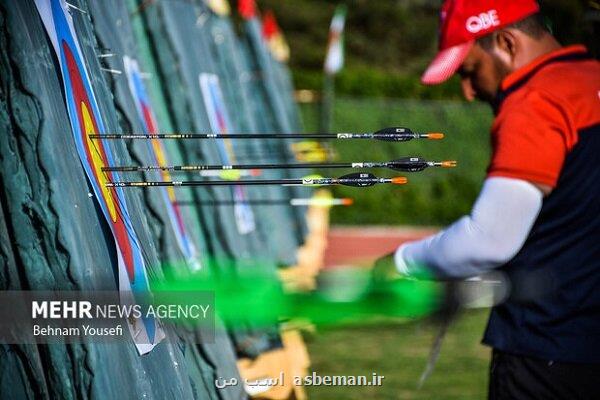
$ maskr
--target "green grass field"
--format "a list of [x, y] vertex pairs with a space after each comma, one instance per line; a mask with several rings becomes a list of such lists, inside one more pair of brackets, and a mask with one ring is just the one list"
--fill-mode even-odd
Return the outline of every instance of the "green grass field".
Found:
[[[333, 132], [368, 132], [391, 126], [405, 126], [417, 131], [433, 131], [446, 133], [446, 138], [441, 141], [414, 141], [398, 144], [374, 141], [332, 141], [340, 160], [351, 162], [368, 161], [387, 161], [397, 158], [415, 155], [434, 160], [453, 159], [459, 161], [456, 169], [429, 169], [419, 173], [403, 174], [388, 170], [372, 171], [379, 176], [406, 175], [409, 179], [409, 184], [402, 187], [378, 186], [366, 189], [339, 187], [334, 188], [335, 195], [355, 198], [355, 204], [351, 207], [337, 207], [332, 210], [332, 224], [441, 225], [451, 222], [469, 211], [481, 185], [489, 159], [489, 130], [492, 114], [487, 105], [457, 101], [389, 100], [382, 99], [361, 99], [339, 98], [335, 102]], [[318, 132], [318, 103], [300, 105], [306, 132]], [[352, 171], [340, 170], [319, 171], [323, 175], [339, 175]]]
[[378, 400], [383, 399], [434, 399], [438, 400], [453, 399], [481, 399], [486, 398], [490, 350], [479, 343], [487, 320], [488, 310], [467, 311], [456, 320], [445, 337], [440, 357], [432, 374], [419, 391], [416, 385], [426, 364], [431, 345], [438, 328], [429, 322], [422, 321], [405, 324], [380, 324], [376, 326], [360, 327], [349, 327], [319, 332], [307, 342], [312, 364], [311, 369], [318, 375], [370, 375], [374, 372], [385, 377], [382, 386], [347, 387], [339, 386], [316, 386], [306, 387], [310, 399]]
[[[355, 198], [353, 207], [339, 207], [332, 209], [332, 223], [350, 225], [444, 225], [469, 212], [482, 182], [489, 159], [489, 129], [492, 115], [487, 106], [456, 101], [430, 101], [338, 98], [335, 103], [333, 132], [368, 132], [391, 126], [405, 126], [417, 131], [436, 131], [446, 133], [446, 138], [441, 141], [416, 141], [396, 144], [372, 141], [366, 142], [332, 142], [341, 160], [350, 162], [369, 161], [387, 161], [397, 158], [415, 155], [434, 160], [456, 159], [460, 165], [453, 170], [430, 169], [420, 173], [398, 174], [408, 176], [409, 184], [402, 187], [379, 186], [363, 189], [336, 187], [334, 191], [335, 196]], [[438, 328], [427, 321], [399, 324], [386, 323], [359, 327], [347, 327], [319, 332], [308, 341], [313, 370], [318, 375], [370, 375], [374, 372], [385, 377], [382, 386], [349, 387], [321, 386], [306, 387], [310, 399], [480, 399], [486, 397], [490, 350], [480, 344], [489, 310], [465, 312], [452, 326], [445, 339], [439, 360], [433, 373], [421, 389], [417, 390], [418, 380], [426, 364], [431, 345]], [[306, 132], [318, 132], [318, 104], [302, 104], [301, 110]], [[332, 170], [319, 172], [323, 175], [340, 175], [352, 171]], [[372, 171], [378, 176], [393, 176], [398, 173], [386, 170]]]

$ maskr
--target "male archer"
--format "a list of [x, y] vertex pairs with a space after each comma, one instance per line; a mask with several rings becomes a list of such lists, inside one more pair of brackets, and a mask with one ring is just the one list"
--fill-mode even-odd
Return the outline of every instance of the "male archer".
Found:
[[464, 97], [470, 101], [476, 98], [488, 102], [496, 112], [491, 131], [493, 153], [484, 184], [471, 212], [437, 234], [419, 241], [406, 243], [376, 264], [375, 272], [415, 275], [423, 269], [441, 279], [458, 279], [478, 275], [493, 269], [501, 270], [510, 279], [511, 291], [508, 300], [492, 309], [483, 342], [493, 348], [489, 388], [489, 399], [600, 399], [600, 63], [592, 58], [581, 45], [562, 47], [540, 21], [538, 4], [533, 0], [447, 0], [442, 6], [439, 52], [422, 77], [422, 82], [429, 85], [442, 83], [456, 73], [460, 76]]

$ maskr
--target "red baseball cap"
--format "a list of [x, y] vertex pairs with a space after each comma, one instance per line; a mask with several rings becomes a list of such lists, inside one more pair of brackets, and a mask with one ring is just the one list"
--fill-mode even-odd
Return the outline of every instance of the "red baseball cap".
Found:
[[488, 34], [502, 27], [518, 21], [539, 11], [539, 6], [535, 0], [445, 0], [440, 13], [439, 52], [421, 77], [421, 82], [428, 85], [439, 84], [450, 78], [457, 70], [465, 59], [475, 40]]

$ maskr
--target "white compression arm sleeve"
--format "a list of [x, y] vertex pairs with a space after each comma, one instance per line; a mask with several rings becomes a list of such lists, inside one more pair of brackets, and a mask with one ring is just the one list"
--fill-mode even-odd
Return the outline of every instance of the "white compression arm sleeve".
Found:
[[513, 258], [523, 245], [541, 209], [543, 196], [541, 190], [525, 180], [497, 177], [487, 178], [470, 215], [463, 217], [441, 232], [419, 241], [404, 244], [395, 252], [395, 261], [399, 272], [410, 275], [412, 269], [424, 267], [440, 278], [463, 278], [477, 275], [501, 265]]

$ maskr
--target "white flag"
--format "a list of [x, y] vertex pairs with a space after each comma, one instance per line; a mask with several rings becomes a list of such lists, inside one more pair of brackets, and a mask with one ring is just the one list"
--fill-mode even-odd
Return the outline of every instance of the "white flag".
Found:
[[332, 75], [337, 73], [342, 69], [344, 62], [344, 40], [343, 36], [346, 16], [346, 7], [341, 5], [336, 8], [330, 27], [328, 47], [327, 53], [324, 66], [325, 73]]

